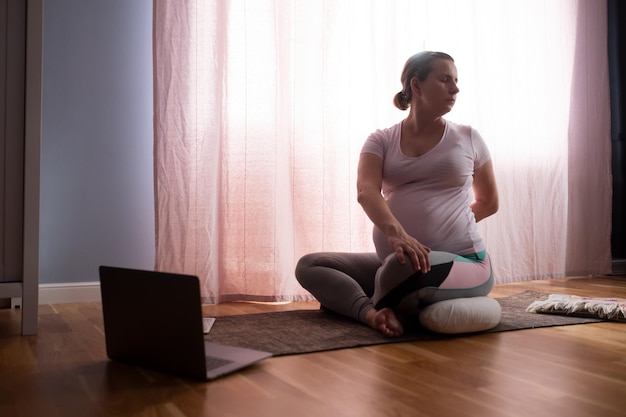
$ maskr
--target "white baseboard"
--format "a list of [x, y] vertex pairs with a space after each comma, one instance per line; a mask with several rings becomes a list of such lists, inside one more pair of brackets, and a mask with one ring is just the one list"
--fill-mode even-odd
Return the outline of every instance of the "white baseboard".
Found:
[[[50, 304], [80, 303], [83, 302], [101, 302], [100, 282], [80, 282], [78, 283], [44, 284], [39, 284], [39, 305]], [[613, 263], [613, 275], [618, 275], [625, 274], [626, 270], [626, 261], [621, 259]], [[21, 305], [21, 298], [11, 298], [11, 307], [14, 308]]]
[[48, 304], [61, 304], [70, 303], [93, 302], [101, 302], [100, 282], [80, 282], [78, 283], [44, 284], [39, 284], [39, 305]]

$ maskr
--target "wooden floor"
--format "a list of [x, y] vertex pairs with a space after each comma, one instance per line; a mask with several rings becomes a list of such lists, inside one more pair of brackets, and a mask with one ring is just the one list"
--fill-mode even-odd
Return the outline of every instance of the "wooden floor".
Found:
[[[215, 416], [332, 417], [403, 416], [452, 416], [457, 417], [558, 416], [577, 417], [626, 416], [626, 323], [602, 323], [515, 331], [444, 340], [394, 344], [321, 353], [271, 358], [251, 368], [209, 383], [199, 383], [108, 361], [105, 354], [101, 307], [97, 303], [40, 306], [39, 335], [24, 337], [19, 335], [20, 321], [19, 310], [0, 309], [0, 416], [55, 417], [81, 416]], [[492, 291], [494, 296], [512, 295], [528, 289], [549, 293], [565, 293], [588, 296], [626, 298], [626, 277], [585, 277], [499, 285]], [[204, 307], [206, 315], [218, 315], [319, 307], [316, 303], [297, 303], [278, 306], [236, 303]]]

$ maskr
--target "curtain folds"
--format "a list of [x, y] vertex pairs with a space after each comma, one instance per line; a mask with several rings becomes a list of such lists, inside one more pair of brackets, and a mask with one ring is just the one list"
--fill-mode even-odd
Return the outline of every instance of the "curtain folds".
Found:
[[372, 130], [392, 125], [407, 115], [393, 108], [392, 97], [401, 88], [399, 78], [405, 59], [424, 48], [449, 52], [458, 65], [461, 93], [449, 120], [473, 125], [481, 132], [492, 152], [501, 198], [501, 212], [479, 224], [493, 260], [497, 282], [610, 272], [610, 222], [611, 216], [610, 133], [605, 0], [519, 1], [414, 0], [408, 1], [320, 0], [154, 0], [154, 17], [156, 269], [199, 275], [207, 303], [237, 300], [287, 301], [311, 298], [296, 282], [293, 271], [299, 256], [312, 251], [372, 251], [371, 224], [356, 202], [356, 165], [361, 145]]

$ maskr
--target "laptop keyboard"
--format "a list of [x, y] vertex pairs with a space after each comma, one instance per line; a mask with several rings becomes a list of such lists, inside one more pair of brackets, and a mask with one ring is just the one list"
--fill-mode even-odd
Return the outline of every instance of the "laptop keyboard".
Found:
[[206, 356], [206, 366], [207, 370], [209, 370], [216, 369], [222, 366], [227, 365], [234, 362], [235, 361], [225, 359], [223, 358], [208, 356]]

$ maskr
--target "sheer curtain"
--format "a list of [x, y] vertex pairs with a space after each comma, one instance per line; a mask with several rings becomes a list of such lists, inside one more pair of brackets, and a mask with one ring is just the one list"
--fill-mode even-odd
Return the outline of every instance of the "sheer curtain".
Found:
[[392, 106], [392, 96], [401, 88], [399, 77], [405, 59], [423, 49], [447, 51], [455, 58], [459, 72], [461, 93], [449, 120], [473, 125], [482, 133], [492, 152], [501, 198], [501, 212], [479, 224], [494, 262], [497, 282], [610, 272], [610, 134], [605, 1], [407, 0], [403, 1], [321, 0], [155, 0], [154, 17], [155, 112], [155, 168], [157, 269], [196, 274], [200, 277], [207, 302], [238, 300], [285, 301], [310, 298], [296, 282], [293, 271], [299, 256], [312, 251], [372, 251], [371, 224], [356, 202], [356, 165], [363, 140], [375, 129], [389, 126], [407, 116]]

